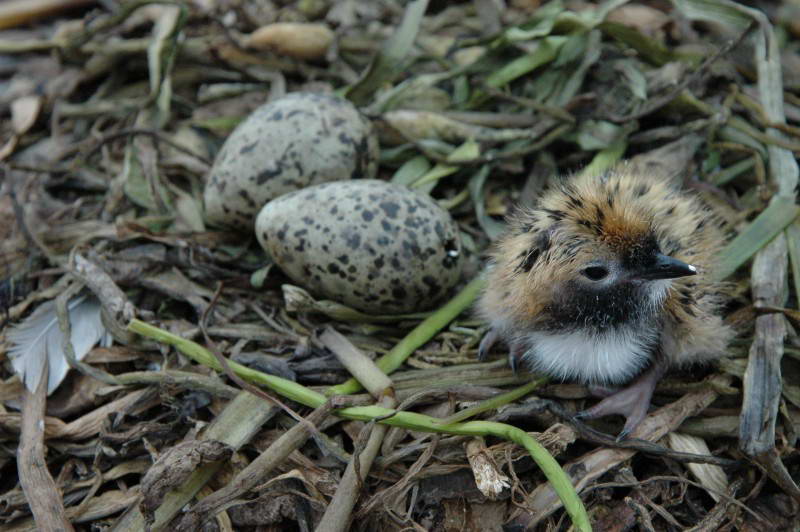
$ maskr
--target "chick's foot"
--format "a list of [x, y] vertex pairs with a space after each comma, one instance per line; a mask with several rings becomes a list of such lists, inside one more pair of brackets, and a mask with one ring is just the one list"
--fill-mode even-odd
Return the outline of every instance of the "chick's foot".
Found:
[[666, 371], [662, 364], [655, 364], [641, 375], [628, 386], [615, 391], [609, 388], [601, 387], [594, 387], [590, 389], [593, 394], [606, 397], [594, 406], [579, 413], [577, 417], [584, 419], [594, 419], [618, 413], [626, 418], [626, 422], [617, 440], [624, 440], [643, 420], [647, 414], [655, 387]]

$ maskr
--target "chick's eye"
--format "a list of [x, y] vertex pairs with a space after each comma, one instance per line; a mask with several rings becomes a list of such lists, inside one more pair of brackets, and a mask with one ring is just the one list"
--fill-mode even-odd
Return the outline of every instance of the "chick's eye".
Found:
[[593, 281], [599, 281], [603, 279], [608, 276], [609, 272], [605, 267], [599, 266], [591, 266], [582, 270], [582, 274], [587, 278]]

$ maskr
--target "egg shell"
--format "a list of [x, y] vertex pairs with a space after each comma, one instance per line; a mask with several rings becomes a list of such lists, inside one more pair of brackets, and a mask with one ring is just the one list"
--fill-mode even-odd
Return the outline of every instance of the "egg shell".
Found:
[[391, 314], [427, 310], [441, 301], [460, 279], [463, 257], [458, 229], [450, 214], [426, 194], [379, 180], [357, 180], [322, 184], [285, 195], [270, 202], [259, 213], [256, 220], [256, 235], [260, 244], [291, 279], [317, 296], [342, 303], [362, 311]]
[[204, 197], [206, 220], [212, 225], [252, 230], [254, 217], [265, 203], [279, 196], [308, 186], [330, 181], [374, 177], [377, 171], [379, 154], [377, 137], [370, 122], [348, 101], [332, 95], [321, 93], [295, 92], [259, 107], [232, 132], [217, 155], [205, 186]]

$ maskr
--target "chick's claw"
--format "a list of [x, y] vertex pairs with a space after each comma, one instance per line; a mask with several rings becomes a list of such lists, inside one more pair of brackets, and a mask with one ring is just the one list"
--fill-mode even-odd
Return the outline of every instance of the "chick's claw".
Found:
[[497, 341], [499, 337], [497, 330], [492, 328], [488, 330], [481, 341], [479, 345], [478, 354], [478, 360], [482, 362], [486, 361], [488, 359], [490, 350]]
[[634, 431], [647, 415], [653, 393], [657, 383], [665, 371], [661, 365], [656, 364], [645, 372], [630, 385], [609, 395], [607, 388], [600, 387], [600, 395], [606, 396], [598, 404], [579, 413], [577, 417], [581, 419], [594, 419], [618, 413], [626, 418], [626, 423], [617, 438], [618, 441], [626, 439], [629, 434]]
[[522, 364], [521, 363], [523, 357], [525, 353], [525, 350], [522, 344], [518, 343], [513, 343], [510, 347], [508, 357], [509, 365], [515, 375], [517, 374]]
[[[478, 354], [478, 360], [482, 362], [489, 358], [489, 353], [494, 345], [499, 340], [499, 334], [496, 329], [490, 329], [484, 336], [479, 345]], [[518, 342], [513, 342], [509, 347], [508, 359], [510, 367], [515, 375], [521, 366], [521, 360], [525, 353], [524, 345]]]
[[581, 412], [576, 416], [580, 419], [594, 419], [618, 413], [626, 418], [626, 423], [618, 439], [623, 439], [639, 425], [646, 415], [650, 404], [650, 396], [653, 390], [647, 391], [642, 386], [633, 385], [605, 398], [592, 407]]

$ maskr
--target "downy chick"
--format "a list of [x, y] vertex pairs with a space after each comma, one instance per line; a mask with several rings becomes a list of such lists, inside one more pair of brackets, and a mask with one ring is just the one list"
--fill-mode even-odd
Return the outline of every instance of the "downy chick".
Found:
[[487, 275], [487, 285], [478, 304], [479, 312], [492, 326], [480, 346], [480, 356], [484, 359], [497, 337], [504, 339], [510, 348], [509, 360], [514, 368], [518, 359], [530, 369], [557, 378], [584, 383], [605, 399], [580, 414], [588, 419], [619, 413], [627, 418], [620, 439], [630, 433], [646, 416], [655, 385], [668, 369], [721, 356], [733, 332], [721, 320], [720, 309], [725, 299], [723, 290], [711, 280], [717, 253], [725, 238], [709, 209], [692, 195], [677, 189], [665, 179], [632, 173], [624, 168], [597, 176], [581, 176], [557, 184], [541, 197], [536, 207], [518, 212], [510, 221], [510, 232], [496, 244]]

